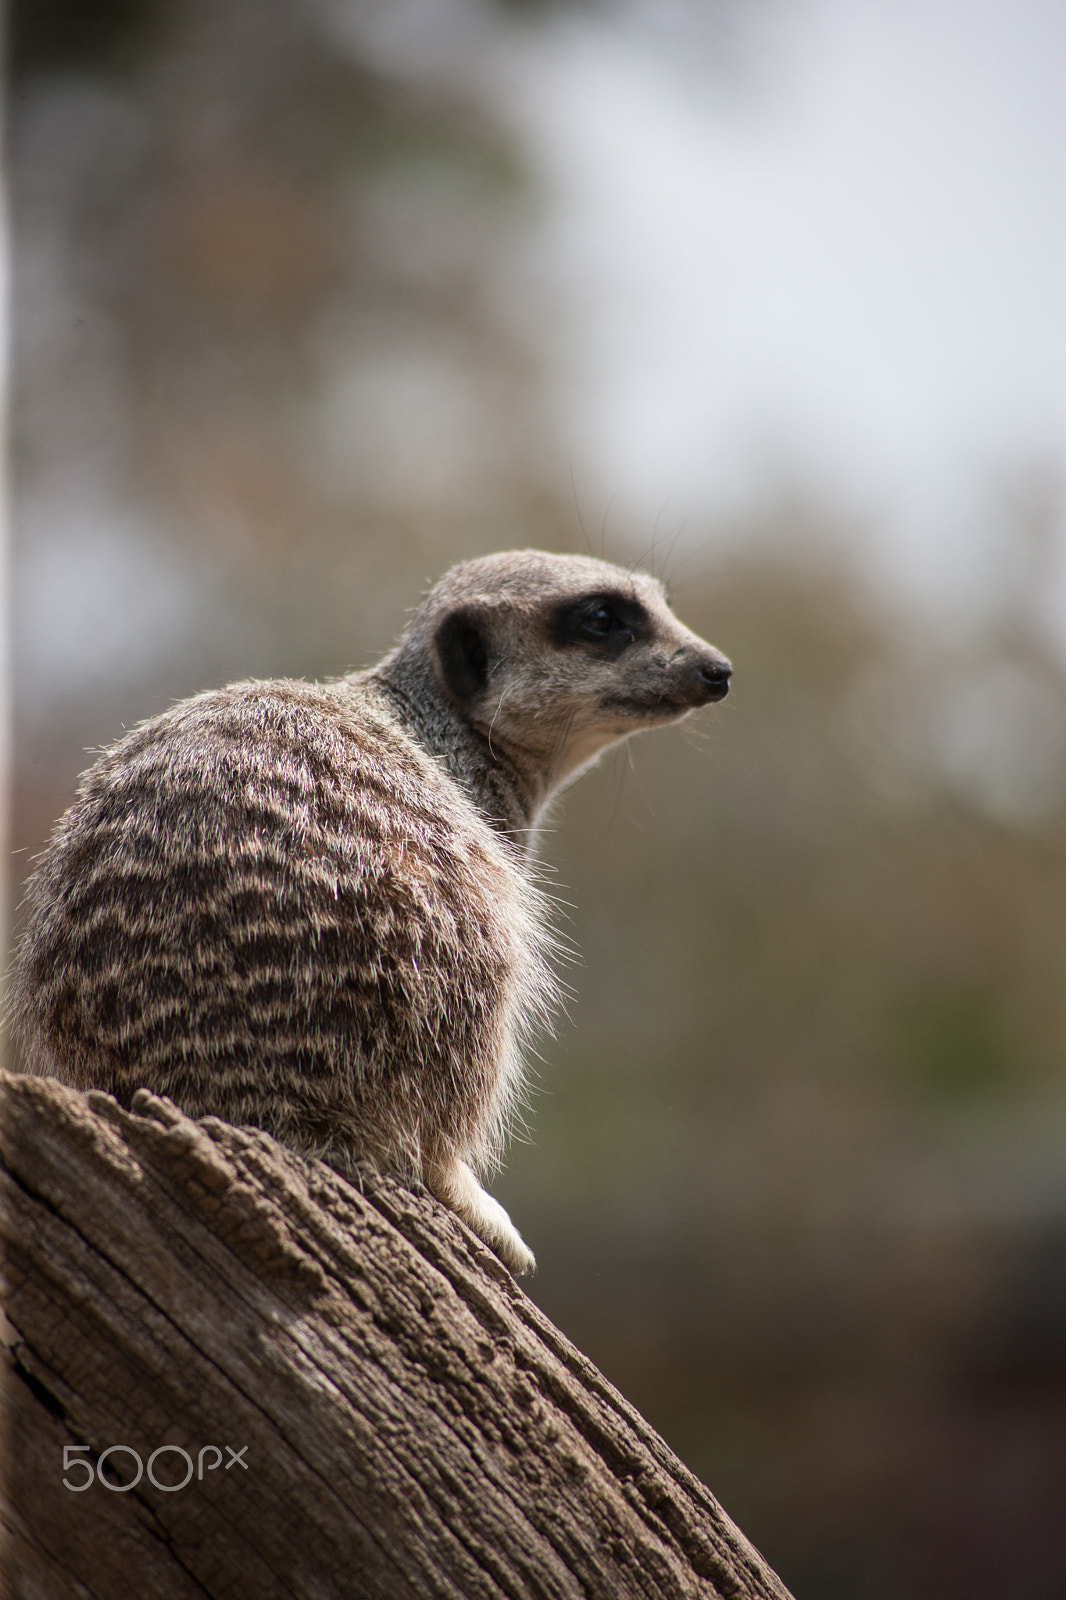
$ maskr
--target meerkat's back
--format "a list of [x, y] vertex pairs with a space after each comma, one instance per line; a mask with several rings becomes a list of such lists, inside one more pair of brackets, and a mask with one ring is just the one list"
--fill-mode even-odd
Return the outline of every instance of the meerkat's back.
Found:
[[80, 1086], [100, 1087], [125, 1100], [146, 1083], [190, 1112], [261, 1126], [302, 1148], [336, 1159], [353, 1150], [421, 1176], [426, 1132], [485, 1158], [497, 1130], [479, 1114], [495, 1095], [498, 1060], [512, 1010], [548, 989], [535, 896], [504, 845], [372, 696], [348, 705], [327, 689], [284, 682], [242, 684], [186, 702], [128, 735], [88, 773], [29, 894], [35, 941], [19, 982], [32, 990], [38, 1060]]

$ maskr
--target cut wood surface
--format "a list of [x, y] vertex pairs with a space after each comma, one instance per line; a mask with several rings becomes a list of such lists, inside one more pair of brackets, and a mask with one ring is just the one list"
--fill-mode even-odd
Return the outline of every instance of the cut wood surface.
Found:
[[290, 1153], [265, 1134], [207, 1119], [197, 1123], [143, 1091], [128, 1112], [104, 1094], [82, 1095], [52, 1080], [4, 1075], [2, 1140], [8, 1327], [6, 1592], [19, 1600], [113, 1600], [146, 1597], [447, 1597], [451, 1600], [557, 1597], [787, 1597], [778, 1578], [656, 1433], [524, 1295], [495, 1257], [434, 1199], [367, 1170], [359, 1186]]

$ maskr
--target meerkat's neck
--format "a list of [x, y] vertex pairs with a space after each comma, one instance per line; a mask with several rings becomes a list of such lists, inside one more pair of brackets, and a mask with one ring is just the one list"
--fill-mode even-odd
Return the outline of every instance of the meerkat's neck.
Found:
[[397, 710], [407, 730], [464, 790], [493, 827], [508, 838], [523, 857], [529, 853], [535, 837], [537, 819], [546, 799], [540, 774], [530, 772], [503, 747], [469, 724], [441, 687], [421, 650], [405, 649], [402, 644], [378, 665], [347, 680], [376, 687]]

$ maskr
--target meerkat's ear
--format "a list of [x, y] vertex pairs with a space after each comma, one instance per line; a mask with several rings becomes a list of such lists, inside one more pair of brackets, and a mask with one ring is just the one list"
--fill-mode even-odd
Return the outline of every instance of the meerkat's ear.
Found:
[[473, 605], [451, 611], [439, 624], [435, 638], [436, 651], [442, 677], [448, 689], [459, 703], [468, 703], [485, 690], [488, 681], [490, 645], [489, 618], [484, 610]]

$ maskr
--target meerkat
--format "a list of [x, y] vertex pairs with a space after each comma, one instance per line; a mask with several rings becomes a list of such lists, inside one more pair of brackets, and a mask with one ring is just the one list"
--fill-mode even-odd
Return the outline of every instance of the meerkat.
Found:
[[656, 579], [590, 558], [525, 551], [505, 552], [456, 565], [430, 590], [394, 649], [376, 666], [330, 682], [246, 681], [181, 702], [120, 738], [88, 771], [31, 877], [13, 972], [11, 1017], [24, 1068], [108, 1092], [127, 1105], [141, 1086], [168, 1097], [187, 1113], [263, 1128], [294, 1149], [351, 1172], [364, 1160], [429, 1188], [518, 1274], [534, 1268], [533, 1254], [479, 1178], [496, 1165], [522, 1086], [522, 1051], [557, 1003], [549, 919], [529, 851], [548, 802], [613, 744], [638, 731], [671, 723], [726, 694], [732, 668], [725, 657], [676, 620]]

